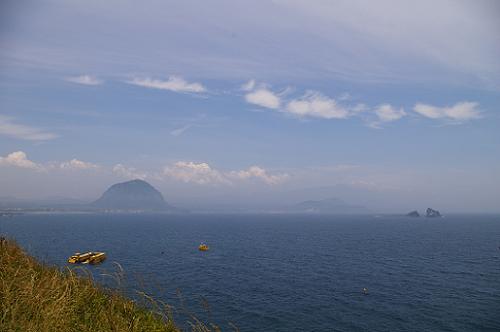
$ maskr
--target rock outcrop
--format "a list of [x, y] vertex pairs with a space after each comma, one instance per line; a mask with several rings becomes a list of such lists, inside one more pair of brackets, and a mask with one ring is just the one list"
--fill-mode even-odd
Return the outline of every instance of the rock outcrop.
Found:
[[442, 217], [442, 216], [439, 211], [435, 210], [431, 208], [427, 208], [426, 213], [426, 217], [431, 218], [437, 218]]
[[405, 216], [412, 217], [420, 217], [420, 216], [419, 212], [415, 210], [416, 211], [412, 211], [410, 212]]

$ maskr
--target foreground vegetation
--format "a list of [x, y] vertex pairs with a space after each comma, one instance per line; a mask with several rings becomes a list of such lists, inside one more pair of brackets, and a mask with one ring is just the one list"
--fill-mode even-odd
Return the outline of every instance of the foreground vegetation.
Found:
[[[149, 331], [167, 332], [180, 331], [174, 323], [168, 306], [151, 300], [144, 294], [144, 299], [149, 301], [147, 307], [124, 297], [116, 291], [106, 290], [96, 285], [89, 274], [83, 275], [70, 269], [61, 270], [41, 264], [27, 254], [13, 241], [0, 238], [0, 331], [21, 331], [25, 332], [52, 331], [62, 332], [67, 331], [95, 332], [100, 331]], [[216, 327], [208, 327], [195, 320], [191, 327], [192, 331], [218, 331]]]

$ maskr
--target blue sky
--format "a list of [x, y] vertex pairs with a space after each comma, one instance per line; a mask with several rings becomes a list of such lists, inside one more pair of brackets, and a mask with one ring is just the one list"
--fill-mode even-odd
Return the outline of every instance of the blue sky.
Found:
[[379, 211], [397, 211], [430, 205], [453, 211], [498, 211], [500, 192], [500, 22], [500, 7], [496, 1], [377, 1], [141, 1], [43, 1], [3, 1], [0, 12], [0, 195], [29, 198], [58, 196], [92, 199], [112, 183], [137, 177], [146, 179], [161, 190], [169, 201], [180, 206], [261, 206], [334, 196]]

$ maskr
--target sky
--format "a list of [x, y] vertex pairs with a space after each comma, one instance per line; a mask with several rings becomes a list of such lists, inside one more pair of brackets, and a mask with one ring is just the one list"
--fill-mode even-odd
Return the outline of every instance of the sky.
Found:
[[334, 197], [381, 212], [397, 212], [432, 207], [451, 212], [500, 212], [500, 4], [496, 1], [356, 1], [296, 0], [252, 1], [207, 1], [53, 0], [25, 1], [3, 0], [0, 5], [0, 196], [28, 199], [55, 198], [95, 199], [111, 184], [137, 178], [145, 179], [159, 189], [170, 203], [185, 208], [260, 208]]

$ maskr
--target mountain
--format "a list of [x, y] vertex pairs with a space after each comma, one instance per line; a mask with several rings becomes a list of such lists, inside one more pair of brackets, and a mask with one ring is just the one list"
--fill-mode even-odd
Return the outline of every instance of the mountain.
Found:
[[312, 200], [304, 201], [294, 205], [287, 208], [287, 212], [302, 213], [319, 213], [342, 214], [362, 214], [371, 213], [368, 209], [362, 206], [350, 205], [339, 199], [335, 198], [328, 198], [330, 199], [316, 200]]
[[90, 205], [94, 208], [112, 210], [170, 210], [175, 209], [167, 203], [160, 192], [147, 182], [142, 180], [137, 179], [131, 181], [115, 184], [105, 191], [103, 195], [97, 200]]

